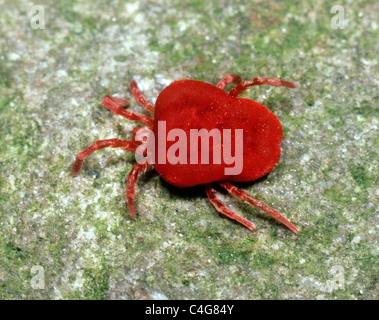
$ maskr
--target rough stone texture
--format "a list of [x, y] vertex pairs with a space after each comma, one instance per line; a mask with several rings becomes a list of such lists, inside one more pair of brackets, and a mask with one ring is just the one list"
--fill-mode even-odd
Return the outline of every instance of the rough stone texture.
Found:
[[[345, 29], [331, 28], [333, 1], [170, 1], [39, 1], [45, 10], [46, 29], [32, 29], [30, 23], [33, 1], [2, 1], [0, 15], [0, 205], [0, 299], [66, 299], [70, 298], [93, 299], [265, 299], [269, 298], [320, 299], [378, 299], [378, 199], [379, 195], [378, 82], [378, 21], [379, 7], [377, 1], [344, 1]], [[247, 79], [258, 75], [282, 78], [300, 83], [298, 89], [263, 87], [252, 88], [243, 96], [259, 101], [271, 109], [281, 120], [284, 128], [283, 153], [278, 165], [265, 179], [243, 186], [246, 190], [279, 210], [300, 228], [300, 235], [296, 236], [264, 214], [230, 196], [224, 195], [225, 202], [258, 225], [258, 232], [252, 232], [218, 215], [206, 198], [203, 188], [179, 190], [164, 183], [156, 173], [150, 172], [139, 181], [136, 205], [139, 215], [135, 222], [129, 219], [124, 198], [125, 177], [134, 162], [134, 155], [120, 150], [110, 149], [97, 152], [87, 160], [79, 177], [72, 178], [69, 171], [76, 153], [97, 139], [130, 137], [135, 124], [111, 113], [99, 104], [106, 93], [131, 98], [128, 83], [134, 78], [152, 103], [164, 87], [177, 78], [192, 78], [216, 84], [225, 73], [236, 73]], [[45, 269], [45, 289], [32, 289], [34, 275], [31, 269], [36, 264]], [[131, 109], [142, 113], [142, 108], [131, 99]]]

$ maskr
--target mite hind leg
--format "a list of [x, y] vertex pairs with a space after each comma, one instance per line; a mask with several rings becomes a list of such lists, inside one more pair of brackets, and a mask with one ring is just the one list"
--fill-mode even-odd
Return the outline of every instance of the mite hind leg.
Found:
[[217, 83], [216, 87], [222, 90], [224, 90], [224, 89], [228, 84], [233, 83], [238, 84], [241, 82], [241, 78], [239, 75], [227, 74]]
[[290, 82], [275, 78], [256, 77], [256, 78], [251, 79], [238, 83], [235, 87], [230, 90], [229, 94], [230, 94], [235, 97], [237, 97], [250, 87], [252, 86], [259, 85], [283, 86], [291, 88], [296, 88], [297, 84], [294, 82]]
[[225, 189], [230, 193], [247, 202], [251, 204], [255, 207], [262, 210], [283, 224], [296, 234], [300, 233], [299, 232], [298, 228], [294, 225], [279, 212], [265, 204], [263, 201], [253, 197], [244, 191], [239, 189], [229, 182], [221, 182], [218, 184]]
[[223, 204], [222, 204], [220, 200], [217, 196], [216, 194], [216, 190], [212, 188], [211, 184], [207, 184], [209, 185], [206, 185], [206, 193], [210, 201], [217, 211], [231, 219], [236, 221], [243, 225], [249, 229], [252, 230], [256, 230], [256, 228], [254, 224], [248, 220], [240, 216], [235, 212], [229, 209]]

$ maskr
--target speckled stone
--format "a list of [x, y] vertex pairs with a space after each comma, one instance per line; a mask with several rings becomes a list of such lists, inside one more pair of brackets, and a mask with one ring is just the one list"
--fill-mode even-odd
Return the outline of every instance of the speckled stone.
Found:
[[[0, 299], [195, 299], [378, 299], [379, 158], [378, 25], [379, 4], [375, 1], [344, 1], [345, 29], [333, 29], [331, 25], [333, 1], [181, 1], [41, 1], [45, 15], [45, 29], [32, 29], [30, 21], [33, 1], [0, 1], [0, 250]], [[266, 178], [242, 188], [280, 211], [299, 227], [301, 233], [296, 236], [261, 212], [230, 196], [223, 195], [224, 202], [258, 225], [255, 233], [219, 216], [206, 198], [202, 187], [182, 191], [168, 185], [153, 171], [140, 178], [136, 206], [139, 215], [136, 221], [129, 219], [125, 202], [125, 177], [134, 163], [134, 155], [117, 149], [99, 151], [86, 160], [81, 174], [75, 179], [70, 176], [70, 168], [77, 152], [98, 139], [130, 137], [135, 124], [111, 113], [100, 104], [102, 97], [109, 94], [131, 99], [131, 109], [141, 113], [143, 109], [131, 98], [128, 83], [134, 79], [149, 100], [154, 103], [159, 92], [172, 81], [183, 78], [203, 80], [214, 84], [227, 73], [238, 73], [245, 79], [257, 76], [279, 77], [300, 84], [296, 90], [263, 86], [249, 89], [243, 96], [261, 102], [273, 111], [281, 121], [284, 129], [282, 156], [278, 165]], [[33, 266], [41, 266], [44, 271], [44, 289], [32, 288], [35, 277]]]

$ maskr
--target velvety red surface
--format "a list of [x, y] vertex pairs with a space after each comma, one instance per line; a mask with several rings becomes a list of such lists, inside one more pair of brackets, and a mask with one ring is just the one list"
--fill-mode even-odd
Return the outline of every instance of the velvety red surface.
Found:
[[[233, 97], [215, 86], [204, 82], [191, 80], [180, 80], [174, 82], [163, 90], [156, 100], [153, 130], [156, 138], [156, 150], [158, 150], [158, 136], [157, 127], [158, 121], [166, 121], [166, 134], [172, 129], [179, 128], [185, 130], [188, 138], [187, 153], [187, 164], [170, 164], [167, 160], [165, 164], [154, 164], [155, 168], [162, 178], [169, 183], [178, 187], [187, 187], [217, 181], [236, 181], [243, 182], [256, 180], [270, 172], [278, 162], [280, 155], [280, 143], [282, 139], [282, 127], [279, 120], [272, 112], [262, 105], [252, 100]], [[213, 139], [210, 139], [210, 164], [190, 164], [190, 148], [189, 129], [203, 129], [210, 130], [214, 128], [232, 130], [232, 151], [234, 156], [234, 129], [243, 129], [243, 171], [238, 175], [230, 175], [226, 176], [224, 171], [225, 167], [233, 167], [235, 164], [229, 165], [224, 163], [218, 164], [212, 164], [213, 146]], [[166, 152], [175, 141], [166, 141]]]

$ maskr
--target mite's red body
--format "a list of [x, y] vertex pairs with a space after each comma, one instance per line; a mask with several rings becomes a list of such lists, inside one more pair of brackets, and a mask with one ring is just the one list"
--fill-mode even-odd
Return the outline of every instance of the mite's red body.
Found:
[[[177, 128], [181, 128], [189, 135], [190, 129], [205, 129], [209, 131], [215, 128], [220, 130], [225, 129], [231, 129], [232, 134], [236, 129], [243, 129], [243, 171], [237, 175], [225, 175], [225, 167], [231, 167], [223, 162], [219, 164], [200, 164], [190, 164], [188, 151], [188, 159], [187, 164], [154, 164], [155, 168], [162, 178], [171, 184], [180, 187], [188, 187], [212, 182], [225, 180], [243, 182], [256, 180], [269, 173], [278, 162], [280, 155], [280, 144], [282, 137], [282, 127], [276, 116], [264, 106], [252, 100], [237, 98], [214, 86], [204, 82], [191, 80], [181, 80], [172, 83], [161, 92], [156, 100], [153, 129], [156, 137], [158, 135], [157, 128], [158, 121], [166, 121], [167, 131]], [[212, 140], [210, 138], [209, 159], [213, 156]], [[232, 150], [235, 150], [234, 135], [232, 135]], [[167, 142], [167, 150], [174, 142]], [[186, 149], [190, 150], [190, 144]]]
[[[79, 153], [71, 172], [75, 176], [80, 172], [83, 160], [95, 151], [106, 147], [121, 148], [135, 153], [141, 142], [136, 140], [136, 134], [141, 130], [148, 129], [153, 130], [156, 137], [159, 135], [158, 122], [163, 120], [166, 124], [166, 132], [179, 128], [189, 134], [190, 129], [205, 129], [209, 131], [213, 129], [230, 129], [232, 133], [231, 150], [235, 149], [233, 133], [235, 129], [243, 129], [243, 169], [238, 175], [227, 175], [224, 169], [231, 166], [223, 161], [219, 164], [210, 163], [206, 164], [190, 164], [190, 150], [187, 155], [188, 161], [184, 164], [180, 163], [174, 164], [167, 163], [142, 164], [136, 163], [128, 176], [127, 196], [130, 216], [135, 217], [134, 199], [135, 193], [135, 184], [139, 174], [152, 165], [162, 178], [169, 183], [178, 187], [188, 187], [198, 185], [205, 185], [206, 194], [217, 211], [253, 230], [256, 226], [222, 204], [211, 184], [216, 182], [230, 193], [246, 201], [267, 213], [288, 227], [293, 233], [298, 233], [298, 229], [277, 211], [243, 191], [236, 188], [231, 182], [239, 182], [254, 181], [269, 173], [278, 162], [280, 155], [280, 144], [282, 137], [282, 127], [276, 116], [264, 106], [252, 100], [237, 98], [241, 93], [251, 86], [264, 84], [276, 86], [296, 87], [295, 83], [289, 82], [274, 78], [267, 78], [259, 77], [242, 82], [240, 76], [227, 74], [216, 86], [204, 82], [191, 80], [180, 80], [174, 82], [163, 90], [157, 98], [155, 107], [145, 99], [134, 80], [130, 85], [133, 96], [153, 116], [139, 115], [124, 109], [130, 103], [125, 99], [107, 96], [103, 100], [103, 105], [111, 111], [128, 119], [144, 123], [147, 127], [138, 127], [133, 130], [132, 140], [111, 139], [98, 141]], [[232, 82], [237, 85], [227, 93], [223, 91], [225, 87]], [[209, 156], [211, 160], [213, 147], [210, 140]], [[167, 141], [166, 152], [170, 147], [175, 141]], [[158, 147], [156, 138], [156, 150]], [[188, 145], [189, 151], [192, 146]]]

